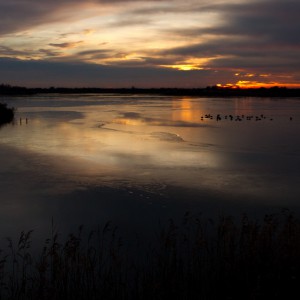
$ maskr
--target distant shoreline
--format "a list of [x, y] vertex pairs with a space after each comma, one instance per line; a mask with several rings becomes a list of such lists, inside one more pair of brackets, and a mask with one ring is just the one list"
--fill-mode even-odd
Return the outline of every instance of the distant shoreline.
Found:
[[146, 94], [168, 96], [184, 96], [207, 97], [300, 97], [300, 89], [290, 89], [283, 87], [261, 88], [227, 88], [214, 86], [203, 88], [134, 88], [136, 87], [128, 88], [71, 88], [61, 87], [39, 88], [30, 88], [6, 85], [2, 84], [0, 87], [0, 96], [15, 95], [19, 96], [24, 95], [47, 94], [86, 94], [90, 93], [95, 94], [123, 94], [127, 95], [138, 94], [142, 95]]

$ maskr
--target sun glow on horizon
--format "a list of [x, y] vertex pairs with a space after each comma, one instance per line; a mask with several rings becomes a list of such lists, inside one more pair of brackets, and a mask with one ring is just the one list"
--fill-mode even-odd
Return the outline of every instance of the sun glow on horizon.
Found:
[[235, 89], [239, 88], [243, 89], [252, 88], [272, 88], [276, 87], [283, 88], [300, 88], [300, 83], [289, 83], [269, 82], [265, 82], [251, 81], [241, 80], [233, 84], [232, 83], [220, 84], [220, 83], [215, 85], [220, 88], [230, 88]]
[[183, 97], [179, 100], [174, 100], [172, 104], [172, 117], [173, 121], [181, 121], [193, 123], [201, 122], [201, 118], [204, 114], [203, 107], [202, 109], [201, 103], [193, 101], [193, 99], [188, 97]]

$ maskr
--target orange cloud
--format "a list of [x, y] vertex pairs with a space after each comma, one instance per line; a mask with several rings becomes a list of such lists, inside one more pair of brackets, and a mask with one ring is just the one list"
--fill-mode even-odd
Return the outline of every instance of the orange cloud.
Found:
[[266, 88], [279, 87], [296, 88], [300, 88], [300, 83], [290, 83], [270, 82], [265, 82], [255, 81], [245, 80], [241, 80], [235, 83], [217, 84], [218, 87], [227, 88], [259, 88], [263, 87]]

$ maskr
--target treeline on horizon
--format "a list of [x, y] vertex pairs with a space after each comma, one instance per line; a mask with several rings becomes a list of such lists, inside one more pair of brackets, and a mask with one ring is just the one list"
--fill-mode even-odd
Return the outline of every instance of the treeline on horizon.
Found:
[[0, 84], [0, 95], [23, 95], [46, 94], [84, 94], [89, 93], [100, 94], [104, 93], [111, 94], [109, 93], [128, 94], [151, 94], [162, 95], [194, 96], [217, 97], [291, 97], [300, 97], [300, 89], [289, 89], [285, 87], [276, 87], [266, 88], [262, 87], [258, 88], [230, 88], [214, 86], [209, 86], [205, 88], [138, 88], [134, 87], [128, 88], [102, 88], [82, 87], [74, 88], [60, 87], [38, 88], [31, 88], [16, 86], [12, 86], [8, 84]]

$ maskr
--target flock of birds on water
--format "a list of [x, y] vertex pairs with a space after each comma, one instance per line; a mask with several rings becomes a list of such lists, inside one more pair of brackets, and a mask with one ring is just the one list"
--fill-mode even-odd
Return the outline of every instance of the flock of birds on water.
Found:
[[[245, 120], [249, 121], [253, 120], [256, 121], [260, 121], [268, 119], [271, 121], [273, 121], [273, 117], [268, 117], [263, 114], [257, 116], [251, 115], [243, 115], [245, 114], [239, 115], [235, 115], [235, 116], [230, 114], [228, 115], [222, 116], [219, 114], [218, 113], [215, 117], [211, 114], [206, 114], [203, 116], [201, 116], [201, 121], [204, 121], [204, 119], [214, 120], [214, 119], [218, 122], [222, 120], [237, 121], [241, 121]], [[21, 126], [24, 120], [26, 125], [27, 123], [28, 125], [28, 118], [25, 118], [25, 120], [21, 118], [19, 119], [19, 123]], [[293, 119], [293, 117], [289, 117], [289, 120], [292, 121]]]
[[[245, 114], [235, 116], [230, 114], [228, 115], [222, 116], [219, 114], [217, 114], [214, 118], [214, 116], [210, 114], [206, 114], [203, 116], [201, 116], [201, 121], [204, 121], [204, 119], [208, 119], [212, 120], [215, 119], [216, 121], [220, 121], [223, 119], [231, 121], [241, 121], [245, 120], [249, 121], [253, 120], [256, 121], [260, 121], [268, 119], [268, 120], [273, 121], [273, 119], [272, 117], [268, 117], [263, 114], [257, 116], [251, 115], [243, 115]], [[293, 119], [293, 117], [289, 117], [289, 120], [292, 121]]]

